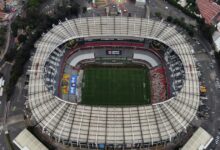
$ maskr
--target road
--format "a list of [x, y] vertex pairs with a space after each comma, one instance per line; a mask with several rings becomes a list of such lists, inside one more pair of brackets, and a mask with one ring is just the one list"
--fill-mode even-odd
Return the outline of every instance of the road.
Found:
[[[14, 39], [11, 35], [11, 24], [15, 19], [16, 14], [13, 14], [13, 16], [11, 20], [10, 20], [8, 24], [7, 39], [6, 45], [3, 53], [1, 54], [0, 59], [0, 71], [3, 75], [5, 82], [5, 84], [6, 86], [9, 81], [10, 77], [10, 72], [12, 67], [12, 63], [6, 62], [4, 61], [4, 57], [7, 52], [9, 51], [10, 47], [14, 45]], [[6, 100], [6, 95], [5, 91], [6, 89], [4, 87], [4, 92], [2, 97], [0, 97], [0, 118], [3, 118], [1, 119], [0, 130], [0, 147], [2, 150], [4, 149], [8, 149], [5, 141], [5, 137], [2, 133], [7, 130], [7, 120], [8, 112], [10, 108], [10, 103], [7, 103]]]
[[[23, 130], [25, 127], [24, 116], [20, 114], [18, 115], [14, 115], [13, 117], [9, 117], [7, 123], [7, 127], [9, 131], [11, 137], [13, 137], [17, 136], [19, 132]], [[10, 149], [8, 148], [6, 142], [7, 144], [4, 132], [1, 132], [4, 127], [2, 126], [4, 125], [0, 125], [0, 149], [2, 150], [6, 150]], [[3, 119], [4, 118], [0, 118], [1, 122]], [[17, 148], [15, 149], [17, 150]], [[12, 139], [13, 141], [13, 138]]]
[[[4, 130], [3, 126], [5, 125], [6, 121], [6, 110], [9, 110], [9, 106], [6, 102], [6, 95], [4, 90], [4, 93], [2, 97], [0, 97], [1, 104], [0, 105], [0, 114], [1, 122], [0, 127], [1, 125], [0, 129], [0, 133], [4, 133], [3, 128]], [[12, 65], [9, 63], [5, 62], [0, 68], [0, 70], [3, 74], [5, 80], [5, 84], [7, 84], [9, 80], [9, 77]], [[5, 138], [4, 134], [0, 134], [0, 148], [3, 149], [7, 149], [7, 146], [4, 139], [5, 139]]]
[[[209, 116], [208, 120], [204, 121], [201, 126], [205, 129], [215, 138], [216, 138], [218, 130], [220, 127], [220, 103], [219, 99], [220, 95], [220, 90], [216, 88], [215, 83], [215, 78], [220, 76], [220, 71], [217, 65], [215, 63], [215, 69], [211, 69], [206, 61], [202, 61], [201, 64], [203, 66], [202, 69], [202, 73], [203, 71], [205, 85], [206, 85], [208, 90], [207, 97], [208, 97], [207, 106], [209, 106], [211, 108], [210, 113], [209, 111], [210, 117]], [[220, 148], [220, 144], [216, 145], [214, 140], [210, 146], [213, 149], [219, 150]], [[210, 60], [209, 62], [211, 62]], [[210, 71], [207, 71], [208, 70]]]
[[[215, 83], [216, 77], [220, 77], [220, 68], [219, 64], [216, 63], [216, 60], [214, 56], [210, 55], [210, 51], [212, 51], [212, 48], [208, 42], [200, 35], [198, 35], [196, 39], [192, 44], [196, 53], [195, 55], [198, 61], [201, 65], [200, 70], [202, 74], [202, 82], [207, 88], [207, 92], [206, 96], [208, 97], [208, 100], [203, 103], [211, 109], [207, 112], [209, 113], [209, 118], [207, 119], [200, 119], [201, 123], [200, 125], [209, 133], [214, 137], [213, 141], [210, 145], [208, 149], [213, 150], [219, 150], [220, 148], [220, 144], [215, 144], [215, 139], [217, 135], [218, 130], [220, 127], [220, 99], [219, 101], [220, 94], [220, 90], [215, 86], [216, 84]], [[212, 68], [210, 67], [210, 63], [213, 63], [214, 67]]]
[[1, 52], [0, 59], [1, 60], [2, 60], [7, 52], [8, 51], [11, 38], [11, 20], [10, 20], [7, 26], [7, 38], [5, 48], [3, 52], [2, 54]]
[[[9, 79], [10, 72], [11, 70], [12, 64], [5, 62], [7, 63], [5, 63], [0, 67], [1, 71], [1, 74], [2, 72], [5, 80], [5, 85], [8, 83]], [[2, 97], [0, 97], [1, 102], [0, 109], [0, 117], [4, 117], [3, 116], [4, 107], [6, 99], [5, 89], [4, 88], [4, 92]]]
[[165, 1], [163, 0], [148, 0], [149, 2], [150, 9], [151, 13], [151, 17], [152, 15], [154, 16], [156, 12], [160, 12], [165, 19], [167, 16], [171, 16], [175, 18], [185, 18], [185, 22], [188, 23], [193, 24], [191, 25], [196, 25], [196, 21], [190, 17], [189, 17], [186, 15], [182, 13], [182, 11], [171, 5]]
[[[24, 123], [24, 104], [26, 100], [25, 98], [25, 94], [26, 90], [25, 89], [24, 90], [26, 77], [24, 73], [24, 75], [20, 77], [15, 87], [14, 86], [15, 89], [10, 102], [6, 103], [6, 97], [5, 92], [2, 98], [1, 99], [2, 104], [0, 106], [0, 116], [1, 120], [0, 129], [0, 133], [2, 133], [0, 136], [0, 149], [7, 149], [7, 144], [6, 146], [5, 140], [4, 131], [9, 131], [11, 139], [14, 139], [18, 134], [21, 131], [26, 127]], [[9, 77], [12, 65], [12, 64], [5, 62], [0, 68], [5, 78], [6, 83], [8, 82], [10, 78]], [[27, 66], [31, 64], [27, 63], [25, 67], [24, 72], [28, 71], [27, 70]]]

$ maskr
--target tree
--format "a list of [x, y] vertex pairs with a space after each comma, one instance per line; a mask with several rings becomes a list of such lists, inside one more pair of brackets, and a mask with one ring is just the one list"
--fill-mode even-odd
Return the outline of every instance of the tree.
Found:
[[161, 18], [161, 13], [160, 12], [156, 12], [155, 15], [156, 17]]
[[39, 9], [40, 3], [43, 1], [39, 0], [28, 0], [27, 5], [28, 9], [31, 10], [36, 10], [38, 7]]
[[[34, 44], [39, 37], [50, 28], [51, 28], [52, 24], [57, 24], [59, 20], [63, 20], [67, 17], [78, 16], [79, 9], [79, 5], [72, 3], [67, 6], [59, 7], [56, 12], [55, 10], [54, 16], [47, 16], [46, 14], [42, 14], [40, 10], [40, 5], [46, 0], [29, 0], [28, 3], [28, 7], [26, 11], [27, 16], [25, 17], [27, 18], [22, 18], [18, 17], [12, 25], [12, 29], [14, 37], [15, 36], [17, 36], [17, 30], [19, 29], [23, 29], [26, 31], [27, 35], [19, 35], [18, 40], [23, 43], [19, 51], [16, 51], [16, 53], [11, 53], [7, 55], [7, 59], [10, 60], [14, 58], [15, 63], [13, 64], [12, 69], [10, 74], [10, 78], [9, 82], [6, 87], [7, 99], [9, 101], [12, 94], [14, 90], [14, 86], [15, 86], [20, 76], [22, 75], [25, 64], [29, 59], [31, 54], [31, 52], [34, 48]], [[28, 40], [26, 40], [26, 37], [28, 37]], [[16, 54], [15, 56], [13, 55]]]
[[6, 54], [4, 59], [6, 60], [4, 61], [12, 62], [14, 59], [16, 55], [16, 49], [14, 48], [12, 49], [8, 52]]
[[26, 35], [22, 34], [21, 33], [18, 37], [18, 42], [20, 43], [24, 43], [25, 42], [27, 38]]
[[2, 36], [0, 36], [0, 46], [3, 46], [5, 42], [5, 38]]
[[72, 5], [70, 10], [72, 15], [77, 16], [78, 16], [79, 12], [79, 5], [75, 5], [77, 4], [73, 5]]
[[168, 16], [167, 19], [168, 22], [172, 22], [173, 21], [173, 17], [172, 16]]
[[82, 11], [83, 9], [83, 13], [86, 13], [87, 11], [87, 7], [83, 7]]
[[0, 47], [4, 45], [5, 41], [5, 35], [7, 30], [6, 27], [1, 27], [0, 30]]
[[186, 0], [187, 2], [188, 3], [195, 4], [195, 0]]
[[186, 18], [182, 17], [179, 19], [183, 22], [185, 22], [185, 19]]
[[198, 23], [198, 27], [205, 38], [211, 43], [214, 42], [212, 40], [212, 36], [216, 29], [215, 28], [213, 25], [210, 25], [206, 24], [204, 19], [200, 20]]
[[7, 32], [7, 28], [5, 27], [1, 27], [0, 30], [0, 35], [2, 35], [6, 33]]
[[131, 13], [128, 13], [128, 17], [131, 17]]
[[180, 22], [178, 18], [174, 18], [173, 21], [174, 24], [179, 24], [177, 25], [181, 24], [178, 22]]
[[16, 37], [17, 35], [18, 28], [19, 29], [25, 29], [28, 24], [26, 20], [27, 19], [24, 19], [18, 16], [15, 21], [11, 24], [11, 28], [13, 36]]

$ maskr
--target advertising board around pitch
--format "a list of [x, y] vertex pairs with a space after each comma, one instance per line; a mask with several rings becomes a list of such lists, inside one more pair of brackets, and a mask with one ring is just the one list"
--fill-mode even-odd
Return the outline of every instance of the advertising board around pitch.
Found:
[[77, 79], [78, 75], [72, 75], [70, 81], [70, 94], [75, 95], [76, 95], [77, 81]]

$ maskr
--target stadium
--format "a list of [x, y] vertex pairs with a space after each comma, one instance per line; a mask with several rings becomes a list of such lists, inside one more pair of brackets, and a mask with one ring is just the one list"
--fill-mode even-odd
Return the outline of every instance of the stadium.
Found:
[[183, 31], [175, 26], [169, 24], [162, 20], [154, 20], [149, 18], [121, 17], [103, 17], [79, 18], [65, 21], [53, 26], [51, 30], [41, 36], [43, 37], [35, 44], [36, 51], [33, 58], [30, 74], [27, 106], [32, 115], [32, 119], [45, 135], [47, 135], [56, 141], [69, 146], [94, 149], [120, 149], [143, 148], [151, 147], [157, 145], [162, 145], [170, 142], [187, 130], [196, 115], [199, 104], [199, 82], [193, 54], [191, 50], [193, 49]]

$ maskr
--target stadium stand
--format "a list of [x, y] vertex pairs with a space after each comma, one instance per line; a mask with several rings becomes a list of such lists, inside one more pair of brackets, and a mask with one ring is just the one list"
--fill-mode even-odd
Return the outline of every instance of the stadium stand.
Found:
[[167, 84], [166, 81], [165, 72], [163, 67], [157, 67], [150, 70], [151, 74], [150, 72], [151, 78], [151, 89], [152, 87], [151, 101], [152, 103], [156, 103], [160, 102], [165, 101], [167, 97], [166, 92], [167, 94], [167, 87], [166, 89]]
[[72, 61], [70, 63], [71, 66], [76, 66], [80, 61], [88, 59], [94, 59], [95, 57], [94, 56], [94, 52], [89, 52], [91, 53], [87, 52], [89, 53], [79, 55], [79, 56], [73, 58], [75, 59], [72, 59]]
[[155, 67], [159, 65], [159, 63], [153, 58], [151, 57], [153, 56], [150, 56], [146, 53], [134, 52], [133, 60], [134, 59], [143, 60], [149, 63], [150, 63], [151, 67]]
[[[182, 132], [185, 131], [195, 117], [199, 103], [199, 85], [198, 76], [193, 56], [191, 52], [192, 47], [178, 31], [172, 26], [168, 25], [163, 21], [157, 21], [150, 19], [128, 17], [93, 17], [89, 18], [79, 18], [71, 20], [67, 20], [56, 25], [47, 33], [43, 35], [41, 39], [36, 45], [36, 52], [34, 56], [30, 72], [30, 78], [27, 104], [37, 124], [42, 130], [46, 134], [54, 138], [56, 141], [73, 146], [96, 148], [103, 146], [117, 148], [125, 148], [146, 147], [171, 141]], [[177, 54], [181, 61], [185, 74], [182, 88], [176, 95], [168, 100], [150, 105], [126, 107], [115, 107], [87, 106], [74, 103], [63, 100], [53, 94], [46, 86], [43, 72], [46, 68], [51, 70], [50, 82], [54, 82], [53, 77], [57, 72], [52, 68], [57, 65], [57, 61], [64, 52], [57, 47], [70, 40], [85, 37], [109, 37], [138, 37], [157, 40], [169, 46]], [[54, 53], [58, 59], [49, 58], [52, 53]]]

